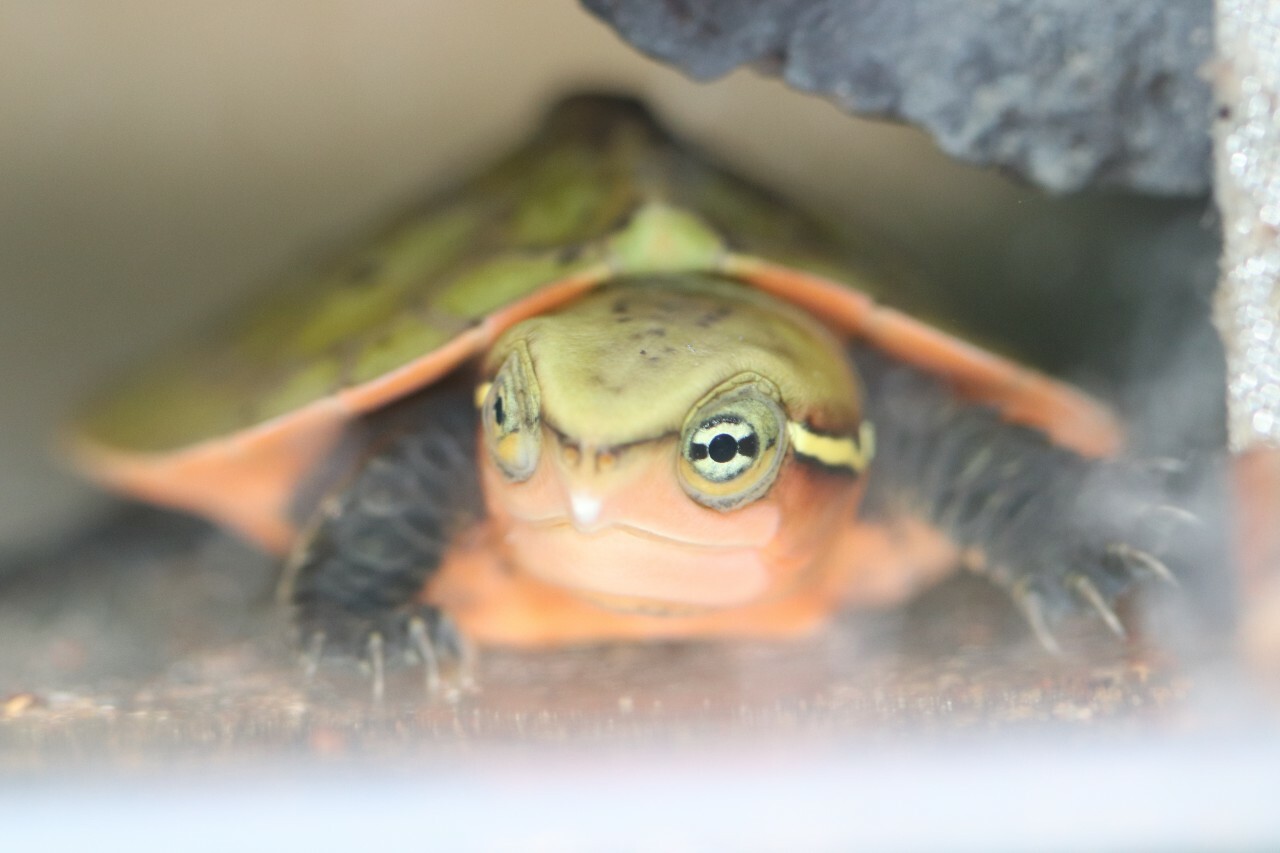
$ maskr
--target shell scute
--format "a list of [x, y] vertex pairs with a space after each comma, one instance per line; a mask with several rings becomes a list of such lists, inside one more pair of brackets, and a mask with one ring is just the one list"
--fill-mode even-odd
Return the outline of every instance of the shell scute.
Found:
[[[875, 300], [910, 301], [909, 278], [898, 275], [854, 235], [833, 236], [824, 226], [673, 141], [638, 104], [620, 98], [571, 98], [555, 110], [529, 144], [314, 274], [297, 279], [169, 357], [155, 362], [106, 393], [84, 412], [72, 443], [86, 469], [110, 486], [216, 517], [267, 544], [279, 546], [291, 493], [301, 472], [328, 449], [345, 421], [421, 388], [481, 351], [507, 326], [561, 304], [616, 275], [714, 271], [771, 291], [820, 316], [836, 331], [864, 339], [928, 370], [954, 379], [959, 390], [1036, 426], [1055, 421], [1054, 438], [1090, 453], [1113, 448], [1120, 432], [1104, 408], [1069, 388], [876, 304]], [[227, 496], [229, 483], [242, 484], [257, 497], [239, 507]], [[192, 485], [193, 471], [210, 480], [208, 489]]]

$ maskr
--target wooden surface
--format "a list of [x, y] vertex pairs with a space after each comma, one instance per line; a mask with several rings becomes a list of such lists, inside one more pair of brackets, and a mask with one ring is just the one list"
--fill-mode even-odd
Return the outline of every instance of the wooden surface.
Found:
[[262, 556], [200, 525], [152, 511], [134, 510], [54, 554], [33, 558], [0, 598], [0, 770], [28, 770], [83, 765], [125, 766], [306, 756], [443, 757], [481, 744], [574, 743], [670, 744], [719, 737], [805, 742], [963, 732], [1014, 732], [1066, 726], [1137, 732], [1182, 731], [1204, 724], [1206, 703], [1198, 684], [1199, 658], [1167, 644], [1121, 644], [1090, 622], [1063, 627], [1067, 657], [1055, 660], [1040, 649], [1002, 596], [971, 577], [948, 582], [900, 612], [847, 614], [818, 636], [802, 643], [700, 643], [595, 647], [548, 653], [485, 652], [480, 659], [478, 693], [429, 699], [417, 669], [390, 672], [385, 700], [373, 702], [368, 676], [353, 667], [332, 666], [310, 681], [301, 671], [282, 615], [272, 603], [273, 567]]

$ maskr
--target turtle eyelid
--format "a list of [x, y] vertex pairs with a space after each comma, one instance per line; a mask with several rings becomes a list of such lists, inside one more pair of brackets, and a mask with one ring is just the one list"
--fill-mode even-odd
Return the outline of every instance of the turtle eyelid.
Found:
[[477, 387], [481, 420], [490, 457], [510, 482], [523, 482], [533, 475], [540, 457], [541, 433], [541, 403], [539, 390], [525, 360], [517, 353], [511, 353], [492, 380]]
[[[610, 452], [616, 454], [621, 454], [634, 447], [678, 437], [680, 433], [674, 429], [655, 435], [636, 439], [622, 443], [597, 447], [598, 452]], [[576, 437], [570, 434], [558, 426], [543, 414], [542, 423], [554, 436], [562, 446], [580, 446], [582, 442]]]

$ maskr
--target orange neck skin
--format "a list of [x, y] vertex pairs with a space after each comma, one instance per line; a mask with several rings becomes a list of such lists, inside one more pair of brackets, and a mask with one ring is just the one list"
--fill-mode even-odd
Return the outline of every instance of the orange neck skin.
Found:
[[[509, 483], [483, 453], [479, 462], [489, 516], [487, 550], [495, 552], [506, 590], [500, 596], [536, 596], [542, 603], [547, 623], [526, 629], [496, 619], [510, 601], [491, 609], [466, 607], [479, 593], [452, 585], [446, 605], [459, 605], [459, 623], [480, 641], [540, 645], [614, 637], [665, 636], [730, 632], [741, 616], [764, 608], [797, 611], [790, 599], [804, 598], [804, 627], [811, 627], [837, 605], [825, 561], [852, 519], [862, 490], [860, 480], [788, 459], [768, 494], [746, 506], [725, 512], [703, 507], [684, 494], [675, 477], [675, 437], [631, 446], [621, 454], [595, 453], [588, 447], [567, 451], [548, 433], [542, 458], [533, 477], [522, 483]], [[554, 625], [555, 619], [573, 619], [574, 625]]]

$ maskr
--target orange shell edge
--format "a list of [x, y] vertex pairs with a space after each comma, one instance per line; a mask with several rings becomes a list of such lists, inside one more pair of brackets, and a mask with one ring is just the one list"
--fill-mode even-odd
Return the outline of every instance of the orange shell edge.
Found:
[[[172, 451], [156, 453], [128, 452], [76, 435], [67, 440], [69, 454], [89, 476], [108, 487], [153, 502], [205, 515], [275, 553], [286, 553], [297, 532], [289, 511], [295, 485], [332, 448], [348, 421], [426, 386], [481, 352], [511, 325], [560, 305], [609, 279], [611, 271], [601, 264], [538, 289], [535, 293], [496, 312], [445, 345], [377, 379], [339, 391], [290, 413], [239, 432]], [[1114, 414], [1104, 405], [1075, 388], [940, 331], [891, 308], [881, 306], [864, 293], [825, 278], [747, 256], [728, 255], [719, 270], [809, 310], [839, 332], [863, 340], [905, 362], [947, 380], [964, 397], [997, 407], [1007, 419], [1043, 430], [1054, 442], [1087, 456], [1111, 456], [1123, 445], [1123, 432]]]

